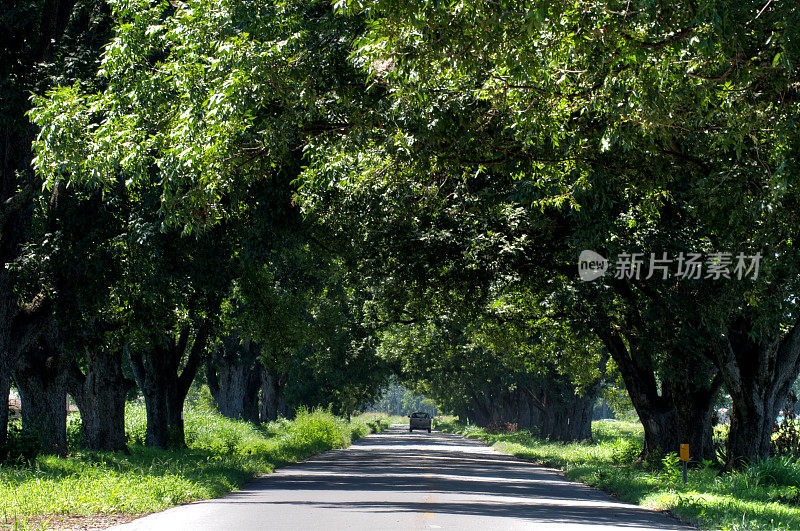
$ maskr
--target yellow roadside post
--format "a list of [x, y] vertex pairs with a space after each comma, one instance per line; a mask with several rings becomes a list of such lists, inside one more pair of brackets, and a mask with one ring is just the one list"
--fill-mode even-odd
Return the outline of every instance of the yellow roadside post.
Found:
[[687, 465], [690, 458], [689, 444], [680, 444], [680, 459], [682, 463], [683, 481], [685, 485], [687, 482]]

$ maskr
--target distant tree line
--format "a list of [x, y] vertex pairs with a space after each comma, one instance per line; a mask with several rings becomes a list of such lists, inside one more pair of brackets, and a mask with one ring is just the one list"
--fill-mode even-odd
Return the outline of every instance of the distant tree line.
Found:
[[434, 401], [426, 397], [414, 394], [411, 390], [393, 380], [389, 384], [383, 391], [380, 399], [368, 407], [367, 411], [385, 412], [391, 415], [406, 416], [419, 411], [428, 413], [432, 416], [437, 416], [439, 412], [437, 405]]

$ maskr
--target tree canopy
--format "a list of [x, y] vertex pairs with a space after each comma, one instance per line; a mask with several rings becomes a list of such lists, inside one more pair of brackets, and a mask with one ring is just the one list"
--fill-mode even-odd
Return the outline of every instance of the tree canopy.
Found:
[[[566, 419], [584, 418], [601, 386], [621, 378], [645, 429], [646, 453], [667, 453], [686, 440], [712, 459], [711, 418], [716, 397], [723, 387], [734, 403], [727, 464], [768, 455], [772, 424], [800, 370], [800, 324], [798, 310], [798, 73], [800, 13], [786, 2], [553, 2], [535, 5], [509, 0], [444, 2], [190, 0], [186, 2], [115, 0], [108, 2], [113, 30], [97, 62], [87, 54], [51, 67], [51, 89], [35, 89], [29, 116], [35, 130], [29, 161], [43, 190], [24, 252], [16, 256], [18, 305], [48, 292], [64, 323], [110, 323], [104, 342], [124, 350], [156, 417], [157, 403], [165, 403], [164, 430], [181, 430], [178, 408], [207, 350], [217, 352], [207, 373], [217, 379], [230, 359], [262, 384], [262, 419], [285, 412], [286, 404], [328, 404], [345, 415], [373, 401], [392, 373], [452, 410], [486, 423], [524, 419], [554, 438], [586, 437], [586, 429], [560, 430]], [[594, 281], [581, 280], [577, 267], [585, 250], [608, 259], [609, 272]], [[75, 210], [88, 205], [99, 215], [104, 231], [83, 230]], [[92, 371], [79, 352], [87, 339], [73, 334], [68, 360]], [[171, 382], [156, 383], [153, 375], [169, 372]], [[691, 262], [703, 269], [696, 275], [686, 273]]]

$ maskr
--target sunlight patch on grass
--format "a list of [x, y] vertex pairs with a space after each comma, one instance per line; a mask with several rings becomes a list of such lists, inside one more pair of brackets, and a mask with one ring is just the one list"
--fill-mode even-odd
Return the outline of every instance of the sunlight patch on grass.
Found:
[[144, 408], [139, 404], [130, 404], [126, 417], [127, 433], [131, 441], [130, 454], [76, 451], [67, 457], [40, 456], [29, 466], [0, 466], [0, 525], [23, 521], [28, 516], [66, 514], [81, 515], [123, 513], [138, 514], [156, 511], [189, 501], [221, 496], [239, 487], [255, 476], [271, 472], [278, 466], [297, 461], [326, 450], [345, 447], [358, 437], [385, 429], [389, 423], [378, 414], [354, 417], [350, 423], [325, 411], [301, 411], [293, 421], [283, 419], [263, 426], [224, 418], [211, 408], [200, 403], [186, 409], [185, 418], [187, 449], [166, 451], [142, 446], [145, 431]]

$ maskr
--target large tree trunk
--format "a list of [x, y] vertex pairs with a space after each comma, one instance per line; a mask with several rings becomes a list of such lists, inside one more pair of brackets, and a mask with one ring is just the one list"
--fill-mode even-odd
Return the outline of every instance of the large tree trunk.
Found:
[[[690, 381], [691, 376], [678, 372], [669, 378], [663, 377], [661, 396], [655, 397], [650, 393], [645, 396], [630, 394], [645, 431], [645, 449], [643, 457], [653, 454], [653, 458], [668, 453], [679, 452], [681, 444], [689, 444], [692, 461], [716, 460], [713, 438], [712, 418], [715, 402], [723, 380], [718, 376], [713, 377], [709, 388], [695, 387]], [[699, 380], [706, 380], [701, 374], [714, 375], [713, 369], [700, 364], [693, 367], [696, 373], [700, 373]]]
[[[147, 419], [146, 445], [163, 448], [185, 447], [185, 432], [183, 414], [183, 407], [187, 394], [200, 366], [209, 335], [210, 325], [205, 321], [198, 328], [189, 348], [190, 329], [187, 325], [180, 333], [178, 338], [169, 337], [166, 347], [155, 347], [145, 352], [130, 352], [130, 361], [138, 384], [144, 396]], [[188, 349], [188, 356], [181, 372], [179, 363]]]
[[258, 421], [259, 417], [258, 398], [259, 384], [260, 384], [258, 367], [253, 364], [238, 363], [231, 365], [223, 365], [216, 368], [208, 368], [208, 381], [219, 412], [225, 417], [253, 421]]
[[[37, 28], [36, 33], [25, 46], [21, 46], [0, 64], [0, 79], [14, 79], [14, 83], [4, 83], [0, 97], [3, 102], [0, 135], [0, 373], [0, 396], [5, 382], [9, 379], [20, 356], [37, 338], [52, 312], [48, 297], [40, 296], [28, 304], [22, 304], [4, 264], [13, 263], [18, 257], [22, 246], [29, 238], [34, 205], [34, 191], [42, 185], [31, 169], [31, 143], [37, 133], [25, 114], [30, 109], [29, 94], [42, 79], [37, 75], [31, 75], [39, 64], [50, 62], [55, 45], [62, 37], [71, 19], [74, 0], [60, 2], [44, 2], [20, 8], [17, 18], [26, 22], [30, 28]], [[47, 395], [55, 391], [42, 379], [30, 382], [26, 393], [30, 396], [40, 391]], [[45, 406], [32, 403], [28, 399], [27, 413], [29, 426]], [[0, 415], [0, 442], [6, 439], [6, 423], [1, 423], [8, 415], [6, 402]], [[18, 24], [11, 24], [12, 38], [22, 37]], [[54, 441], [59, 451], [65, 447], [65, 434], [62, 441]], [[53, 435], [60, 430], [57, 426], [52, 426]], [[66, 412], [66, 398], [60, 407]], [[56, 424], [67, 422], [65, 417]], [[15, 39], [20, 42], [26, 39]]]
[[122, 352], [118, 350], [111, 352], [99, 349], [87, 352], [87, 364], [85, 376], [75, 362], [70, 368], [69, 391], [75, 400], [81, 413], [83, 433], [82, 446], [88, 449], [110, 451], [127, 451], [124, 422], [126, 395], [135, 383], [124, 377], [122, 370]]
[[635, 409], [644, 428], [644, 447], [640, 458], [659, 457], [665, 454], [680, 451], [680, 444], [689, 444], [693, 459], [715, 460], [712, 438], [711, 418], [714, 404], [722, 379], [716, 377], [717, 371], [702, 358], [686, 355], [684, 367], [673, 366], [671, 375], [662, 375], [661, 393], [653, 369], [643, 365], [636, 355], [636, 341], [630, 337], [627, 344], [617, 334], [606, 334], [602, 338], [612, 358], [618, 366]]
[[483, 389], [475, 389], [474, 387], [467, 390], [470, 394], [470, 401], [465, 407], [466, 413], [466, 417], [471, 424], [485, 427], [495, 422], [494, 412], [492, 411], [491, 402], [487, 394], [489, 390]]
[[[52, 318], [52, 302], [49, 297], [41, 295], [34, 298], [30, 303], [20, 306], [17, 295], [13, 290], [9, 276], [5, 269], [0, 266], [0, 401], [5, 397], [5, 402], [0, 405], [0, 445], [7, 441], [8, 399], [10, 384], [14, 368], [18, 361], [22, 352], [44, 335], [52, 332], [53, 323]], [[7, 252], [0, 252], [0, 260], [4, 256], [12, 256]], [[0, 232], [3, 224], [0, 223]]]
[[177, 444], [178, 441], [172, 441], [169, 427], [170, 421], [170, 417], [167, 408], [167, 385], [162, 383], [157, 383], [150, 381], [146, 387], [143, 387], [141, 382], [145, 380], [140, 380], [139, 385], [145, 400], [146, 419], [147, 425], [145, 442], [146, 446], [167, 449]]
[[800, 321], [796, 323], [786, 335], [767, 342], [754, 339], [751, 322], [741, 317], [730, 328], [720, 348], [715, 352], [717, 363], [732, 401], [732, 414], [727, 449], [726, 469], [736, 469], [747, 463], [770, 457], [770, 445], [773, 425], [793, 383], [800, 372]]
[[170, 447], [169, 424], [169, 416], [167, 410], [169, 378], [170, 380], [169, 368], [172, 361], [167, 357], [173, 354], [169, 349], [153, 348], [146, 353], [136, 350], [128, 350], [131, 366], [139, 388], [144, 398], [146, 414], [146, 430], [145, 445], [165, 449]]
[[64, 353], [53, 347], [52, 342], [41, 340], [29, 347], [23, 354], [14, 368], [14, 379], [20, 392], [22, 403], [22, 425], [25, 430], [39, 435], [45, 451], [60, 454], [66, 453], [67, 449], [66, 431], [67, 399], [67, 372], [68, 364]]
[[2, 449], [5, 445], [7, 440], [7, 430], [9, 419], [9, 414], [8, 405], [10, 394], [10, 376], [7, 371], [0, 369], [0, 456], [2, 453]]
[[726, 469], [734, 469], [760, 459], [767, 459], [770, 455], [770, 445], [773, 426], [783, 401], [779, 401], [776, 395], [782, 394], [785, 401], [785, 393], [776, 393], [774, 389], [767, 389], [753, 384], [752, 380], [747, 382], [743, 382], [739, 388], [731, 392], [731, 396], [733, 404], [727, 450], [727, 458]]
[[11, 369], [17, 356], [12, 354], [15, 350], [12, 344], [9, 327], [15, 305], [13, 299], [9, 297], [14, 292], [10, 289], [8, 275], [0, 269], [0, 400], [5, 400], [0, 405], [0, 450], [6, 444], [9, 414], [8, 407], [8, 401], [10, 393]]
[[167, 399], [166, 410], [168, 425], [168, 429], [170, 440], [170, 446], [174, 447], [181, 448], [186, 446], [185, 439], [184, 404], [188, 391], [188, 386], [185, 390], [179, 385], [173, 385], [168, 387], [167, 392]]
[[258, 350], [254, 344], [248, 340], [240, 342], [237, 334], [231, 334], [223, 340], [221, 348], [206, 362], [207, 379], [211, 393], [215, 400], [217, 408], [222, 415], [229, 418], [259, 422], [259, 409], [258, 398], [261, 375], [258, 360]]
[[147, 422], [145, 445], [164, 449], [173, 448], [180, 448], [185, 446], [185, 432], [183, 414], [183, 409], [186, 393], [178, 383], [178, 378], [175, 374], [168, 371], [167, 363], [161, 363], [165, 356], [160, 356], [156, 353], [150, 353], [146, 356], [132, 354], [131, 359], [137, 381], [144, 397]]
[[284, 395], [284, 390], [286, 382], [286, 376], [278, 374], [275, 371], [262, 367], [261, 374], [261, 395], [260, 414], [261, 422], [268, 422], [276, 420], [280, 417], [285, 417], [286, 413], [286, 405]]
[[[690, 375], [686, 374], [682, 377], [678, 375], [664, 383], [670, 386], [670, 395], [675, 413], [675, 422], [677, 430], [677, 435], [680, 440], [677, 444], [689, 444], [690, 453], [692, 461], [700, 461], [705, 460], [716, 461], [716, 455], [713, 439], [713, 429], [712, 420], [716, 399], [722, 384], [722, 376], [717, 372], [708, 388], [697, 387], [692, 383]], [[712, 368], [695, 365], [693, 369], [702, 373], [703, 371], [714, 372]]]
[[575, 396], [570, 406], [566, 408], [567, 422], [564, 435], [561, 440], [568, 441], [588, 441], [592, 440], [592, 435], [591, 426], [593, 409], [597, 393], [586, 393], [581, 396]]

